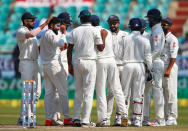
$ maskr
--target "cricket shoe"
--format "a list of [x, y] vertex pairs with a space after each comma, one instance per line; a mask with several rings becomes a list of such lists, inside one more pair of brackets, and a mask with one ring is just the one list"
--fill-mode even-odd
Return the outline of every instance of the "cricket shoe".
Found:
[[107, 122], [107, 119], [105, 119], [101, 121], [96, 124], [97, 127], [108, 127], [109, 126]]
[[96, 127], [96, 124], [92, 122], [88, 123], [82, 123], [81, 126], [87, 128], [92, 127]]
[[74, 119], [73, 122], [73, 126], [77, 127], [81, 127], [82, 126], [80, 120], [78, 119]]
[[136, 120], [133, 122], [133, 126], [137, 127], [141, 127], [142, 125], [140, 120]]
[[149, 120], [143, 120], [142, 125], [145, 126], [150, 126], [150, 124]]
[[113, 126], [121, 126], [121, 115], [116, 115], [115, 118]]
[[52, 125], [55, 126], [63, 126], [64, 125], [63, 120], [62, 122], [59, 118], [58, 120], [52, 120]]
[[177, 125], [177, 123], [176, 119], [172, 119], [174, 120], [167, 120], [166, 123], [167, 126], [176, 125]]
[[121, 126], [123, 127], [127, 127], [128, 125], [128, 119], [127, 115], [122, 115], [121, 118]]
[[73, 123], [72, 118], [66, 118], [68, 119], [64, 119], [64, 126], [73, 126]]
[[46, 120], [45, 122], [45, 126], [53, 126], [52, 121], [53, 120]]
[[157, 127], [158, 126], [166, 126], [165, 120], [164, 119], [159, 122], [156, 120], [152, 122], [149, 122], [149, 126]]
[[23, 122], [23, 121], [20, 117], [17, 122], [17, 123], [18, 126], [22, 126]]

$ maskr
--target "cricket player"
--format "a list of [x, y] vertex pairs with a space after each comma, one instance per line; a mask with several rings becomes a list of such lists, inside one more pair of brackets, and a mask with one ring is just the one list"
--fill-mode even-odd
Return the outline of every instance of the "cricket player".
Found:
[[[36, 81], [37, 85], [37, 100], [39, 99], [41, 92], [41, 85], [39, 69], [38, 60], [39, 51], [36, 37], [47, 24], [48, 26], [48, 24], [51, 19], [50, 17], [46, 22], [35, 29], [34, 28], [33, 30], [36, 17], [29, 12], [25, 12], [22, 16], [21, 18], [23, 25], [18, 30], [16, 34], [16, 38], [18, 43], [18, 45], [20, 52], [19, 58], [20, 60], [19, 66], [19, 70], [21, 74], [21, 78], [23, 82], [24, 81], [28, 80], [28, 81], [32, 80]], [[23, 105], [23, 101], [21, 101], [21, 111], [19, 119], [17, 123], [17, 125], [22, 125], [23, 120], [22, 115], [23, 117], [22, 111]], [[22, 92], [23, 94], [23, 91]], [[27, 116], [26, 117], [27, 119]]]
[[[122, 59], [124, 67], [123, 68], [123, 74], [122, 79], [123, 77], [122, 85], [124, 89], [125, 103], [128, 103], [129, 99], [129, 96], [131, 99], [133, 108], [132, 113], [133, 111], [133, 125], [138, 127], [142, 126], [142, 119], [143, 101], [143, 97], [145, 85], [145, 63], [150, 71], [152, 68], [152, 64], [151, 47], [148, 39], [141, 35], [142, 24], [139, 18], [132, 18], [129, 23], [129, 28], [132, 30], [131, 34], [123, 38], [123, 46]], [[129, 93], [131, 89], [131, 98]], [[128, 113], [128, 108], [127, 111]]]
[[[88, 10], [84, 10], [80, 12], [79, 16], [81, 24], [82, 25], [78, 27], [73, 30], [70, 37], [67, 54], [68, 55], [68, 59], [69, 73], [70, 73], [74, 76], [76, 84], [74, 103], [74, 121], [73, 119], [74, 126], [90, 127], [95, 126], [94, 123], [90, 123], [90, 117], [92, 106], [94, 89], [96, 80], [96, 60], [97, 56], [96, 47], [99, 51], [103, 51], [103, 50], [105, 46], [105, 38], [107, 34], [108, 33], [104, 30], [100, 31], [96, 28], [91, 25], [91, 14]], [[81, 122], [81, 107], [83, 101], [83, 117]], [[74, 55], [73, 64], [72, 63], [72, 52], [74, 46], [75, 51]], [[102, 37], [101, 39], [101, 35], [102, 33]]]
[[[65, 37], [58, 35], [60, 27], [60, 23], [61, 23], [60, 19], [56, 17], [55, 17], [49, 22], [48, 27], [49, 28], [41, 38], [40, 41], [40, 54], [43, 66], [43, 68], [45, 83], [46, 87], [45, 88], [45, 98], [44, 100], [45, 104], [46, 116], [46, 120], [51, 120], [51, 118], [53, 118], [53, 116], [49, 116], [54, 113], [54, 109], [50, 109], [57, 106], [56, 105], [56, 104], [53, 99], [54, 99], [54, 94], [56, 93], [56, 89], [58, 91], [59, 99], [59, 103], [61, 107], [61, 112], [63, 112], [64, 118], [65, 119], [71, 119], [70, 114], [68, 98], [68, 93], [66, 77], [64, 69], [61, 63], [60, 47], [63, 47], [66, 41]], [[60, 123], [56, 123], [57, 121], [52, 120], [55, 123], [61, 125]]]
[[[120, 22], [119, 17], [115, 15], [110, 15], [107, 21], [109, 25], [110, 31], [110, 32], [112, 35], [113, 52], [114, 52], [116, 63], [119, 71], [120, 83], [122, 79], [122, 70], [123, 68], [120, 54], [121, 54], [122, 45], [121, 44], [124, 36], [128, 35], [128, 33], [123, 31], [119, 29]], [[113, 110], [114, 98], [113, 91], [110, 89], [113, 89], [109, 87], [108, 89], [107, 87], [107, 117], [109, 122], [110, 120], [110, 118]], [[116, 108], [116, 113], [114, 122], [114, 126], [120, 126], [121, 124], [121, 114], [119, 109], [117, 105]], [[129, 106], [125, 107], [128, 108], [128, 107]], [[126, 115], [128, 113], [127, 111]], [[109, 84], [108, 86], [110, 86]]]
[[[144, 118], [143, 125], [158, 126], [165, 126], [164, 111], [164, 99], [163, 94], [162, 81], [164, 69], [164, 63], [162, 59], [161, 58], [162, 55], [165, 42], [165, 36], [163, 30], [161, 26], [161, 22], [162, 18], [161, 13], [158, 9], [151, 9], [147, 12], [147, 16], [146, 16], [148, 19], [150, 28], [152, 28], [151, 40], [150, 44], [151, 44], [152, 53], [153, 67], [153, 75], [154, 85], [150, 88], [153, 92], [154, 105], [156, 114], [155, 120], [156, 121], [147, 123], [150, 119], [149, 113], [150, 111], [150, 102], [149, 104], [150, 99], [144, 98], [144, 112], [147, 112], [147, 114], [144, 113], [143, 116]], [[145, 90], [144, 96], [148, 96], [149, 93], [150, 95], [150, 90]]]
[[175, 63], [178, 51], [179, 46], [178, 45], [178, 41], [176, 37], [170, 32], [170, 29], [172, 25], [172, 21], [171, 19], [167, 17], [162, 20], [162, 27], [166, 37], [166, 41], [165, 41], [163, 57], [164, 61], [164, 70], [163, 85], [163, 89], [165, 104], [165, 110], [166, 125], [177, 125], [177, 121], [176, 120], [178, 116], [177, 107], [177, 83], [178, 67], [176, 63]]
[[[113, 90], [114, 96], [116, 99], [117, 104], [120, 109], [120, 112], [122, 116], [122, 121], [121, 126], [126, 126], [128, 125], [127, 121], [128, 122], [127, 114], [125, 112], [125, 107], [124, 96], [122, 90], [121, 83], [120, 85], [119, 73], [114, 56], [114, 54], [112, 46], [112, 35], [109, 30], [108, 33], [108, 34], [105, 40], [105, 47], [103, 51], [97, 53], [97, 59], [96, 63], [97, 67], [96, 86], [97, 104], [98, 121], [97, 126], [100, 127], [109, 126], [110, 123], [108, 123], [107, 118], [107, 110], [106, 91], [106, 83], [108, 83], [108, 85], [111, 85], [107, 88], [113, 88], [110, 90]], [[99, 25], [100, 21], [98, 16], [94, 15], [92, 15], [91, 19], [93, 27], [94, 26], [101, 31], [102, 29], [101, 25], [100, 27]]]
[[[60, 63], [63, 68], [64, 68], [64, 69], [67, 77], [68, 71], [67, 54], [67, 47], [68, 47], [66, 39], [66, 29], [70, 26], [72, 21], [70, 16], [69, 13], [65, 12], [63, 12], [59, 14], [58, 17], [61, 21], [60, 29], [58, 33], [58, 36], [59, 34], [61, 38], [62, 36], [64, 40], [64, 46], [60, 48], [61, 52], [61, 61]], [[55, 105], [53, 108], [54, 111], [53, 114], [46, 113], [50, 115], [48, 118], [51, 116], [53, 116], [50, 120], [46, 120], [46, 121], [45, 125], [47, 126], [64, 125], [62, 124], [66, 125], [70, 125], [74, 124], [70, 121], [72, 121], [72, 118], [64, 119], [64, 124], [61, 120], [61, 111], [62, 111], [60, 103], [59, 104], [60, 100], [58, 99], [60, 99], [58, 91], [56, 89], [56, 91], [54, 95], [54, 100], [53, 98]], [[53, 109], [50, 109], [51, 113], [52, 112], [51, 110]], [[48, 112], [47, 108], [46, 111], [47, 112]]]

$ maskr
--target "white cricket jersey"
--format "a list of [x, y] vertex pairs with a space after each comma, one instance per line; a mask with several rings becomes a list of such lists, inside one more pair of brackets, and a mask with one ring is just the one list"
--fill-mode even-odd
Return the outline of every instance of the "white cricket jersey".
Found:
[[123, 38], [124, 37], [128, 35], [128, 33], [124, 31], [119, 30], [119, 32], [117, 34], [112, 32], [110, 33], [112, 33], [112, 37], [113, 51], [115, 56], [116, 64], [118, 65], [122, 65], [121, 57], [122, 51], [121, 53], [122, 49], [122, 45], [121, 45]]
[[69, 41], [70, 44], [74, 45], [75, 50], [74, 57], [74, 61], [75, 61], [79, 59], [86, 59], [90, 60], [92, 59], [96, 59], [97, 55], [96, 50], [96, 45], [98, 45], [103, 44], [100, 32], [96, 27], [94, 27], [90, 24], [82, 24], [82, 25], [74, 29], [71, 33]]
[[171, 58], [176, 58], [178, 53], [178, 49], [179, 47], [177, 38], [170, 32], [168, 32], [166, 36], [166, 42], [165, 40], [164, 50], [163, 54], [165, 58], [164, 61], [165, 64], [169, 64]]
[[[66, 49], [62, 51], [61, 52], [61, 61], [63, 62], [67, 62], [67, 49]], [[66, 35], [61, 33], [61, 31], [58, 32], [59, 37], [63, 37], [62, 38], [64, 41], [64, 43], [67, 43], [66, 36]]]
[[152, 35], [144, 31], [144, 33], [142, 35], [148, 39], [150, 42], [151, 36]]
[[55, 60], [56, 62], [56, 60], [60, 60], [60, 54], [61, 52], [59, 48], [63, 46], [64, 44], [64, 37], [61, 37], [61, 35], [56, 35], [53, 31], [49, 29], [49, 31], [48, 29], [42, 37], [41, 36], [40, 43], [40, 53], [41, 59], [43, 64], [47, 64], [50, 63]]
[[[105, 47], [103, 51], [102, 52], [100, 51], [97, 52], [97, 57], [98, 59], [103, 58], [109, 58], [114, 57], [113, 47], [112, 46], [112, 36], [111, 32], [106, 29], [105, 29], [108, 33], [108, 34], [105, 40]], [[103, 28], [100, 26], [96, 26], [96, 28], [97, 28], [101, 31]]]
[[17, 38], [18, 45], [20, 52], [19, 59], [22, 60], [29, 60], [36, 61], [38, 58], [39, 52], [38, 48], [37, 39], [36, 37], [28, 38], [28, 39], [25, 37], [27, 32], [29, 32], [29, 29], [27, 27], [23, 26], [21, 26], [18, 30], [16, 34], [16, 38]]
[[123, 37], [123, 47], [122, 62], [126, 64], [127, 63], [146, 63], [149, 69], [151, 69], [152, 64], [151, 49], [150, 43], [148, 39], [141, 35], [139, 31], [134, 31], [129, 35], [128, 35], [125, 37]]
[[151, 44], [152, 54], [152, 59], [154, 60], [161, 57], [161, 55], [163, 51], [165, 40], [165, 36], [163, 30], [161, 26], [161, 23], [157, 24], [152, 27]]

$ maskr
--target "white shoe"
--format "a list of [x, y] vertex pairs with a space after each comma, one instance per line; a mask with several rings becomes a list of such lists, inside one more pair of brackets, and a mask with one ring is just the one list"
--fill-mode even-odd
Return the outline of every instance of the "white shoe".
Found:
[[116, 115], [115, 118], [113, 126], [121, 126], [121, 115]]
[[166, 123], [167, 126], [176, 125], [177, 125], [177, 123], [176, 119], [172, 119], [174, 120], [167, 120]]
[[109, 125], [107, 123], [107, 119], [105, 119], [101, 121], [96, 124], [97, 127], [108, 127]]
[[141, 127], [142, 125], [140, 120], [136, 120], [133, 122], [133, 126], [137, 127]]
[[154, 127], [161, 126], [166, 126], [166, 123], [164, 119], [159, 122], [157, 120], [152, 122], [149, 122], [149, 125]]
[[107, 119], [106, 124], [106, 125], [110, 126], [110, 119]]
[[82, 123], [81, 126], [84, 127], [96, 127], [96, 124], [92, 122], [88, 123]]

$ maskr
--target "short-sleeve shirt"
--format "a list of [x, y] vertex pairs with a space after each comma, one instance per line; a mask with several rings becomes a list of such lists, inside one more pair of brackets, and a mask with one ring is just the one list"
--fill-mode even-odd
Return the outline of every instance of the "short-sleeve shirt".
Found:
[[21, 26], [18, 30], [16, 34], [16, 38], [17, 38], [18, 45], [20, 52], [19, 59], [22, 60], [29, 60], [36, 61], [38, 58], [39, 52], [38, 48], [37, 39], [36, 37], [29, 38], [27, 39], [26, 37], [26, 33], [30, 31], [29, 30], [27, 27], [23, 26]]
[[74, 55], [74, 59], [75, 61], [79, 59], [87, 59], [91, 60], [92, 59], [96, 59], [97, 57], [96, 45], [98, 45], [103, 44], [100, 32], [96, 27], [91, 26], [91, 24], [82, 24], [82, 25], [76, 28], [72, 31], [70, 36], [69, 43], [70, 44], [74, 45], [75, 52]]

